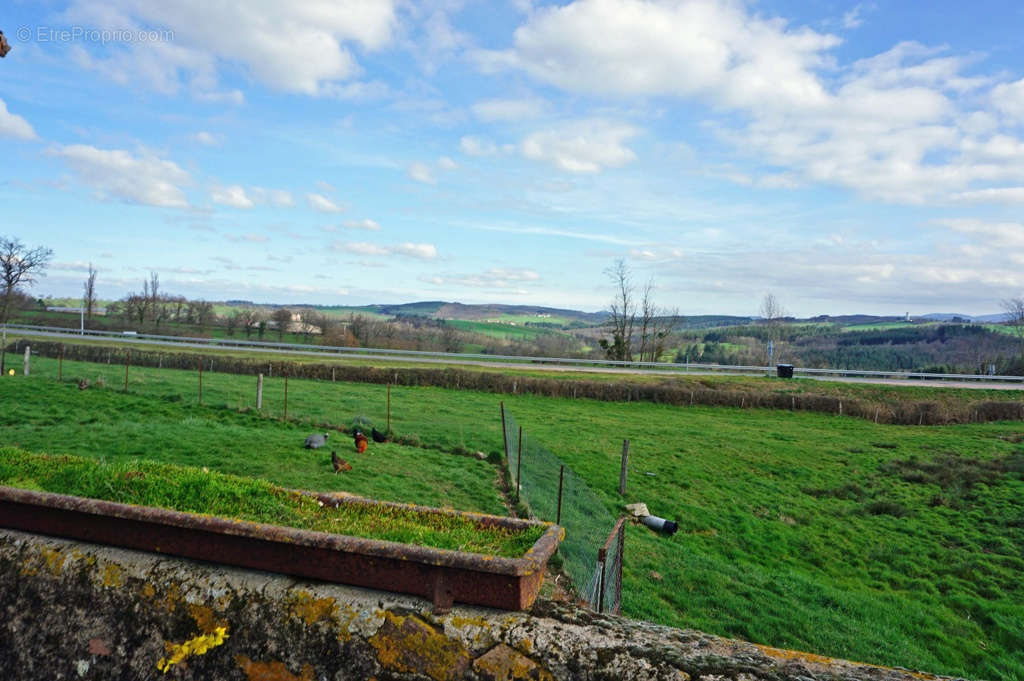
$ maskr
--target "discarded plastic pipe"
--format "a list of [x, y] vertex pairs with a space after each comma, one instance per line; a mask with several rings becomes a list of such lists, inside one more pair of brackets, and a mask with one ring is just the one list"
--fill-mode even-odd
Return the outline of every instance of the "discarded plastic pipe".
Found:
[[642, 518], [641, 522], [650, 528], [668, 535], [672, 535], [677, 532], [678, 526], [676, 522], [652, 515], [649, 515]]

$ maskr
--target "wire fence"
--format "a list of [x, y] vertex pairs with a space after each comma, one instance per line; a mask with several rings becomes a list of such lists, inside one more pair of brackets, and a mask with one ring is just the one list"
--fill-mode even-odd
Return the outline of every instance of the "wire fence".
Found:
[[[581, 478], [538, 440], [526, 434], [513, 416], [502, 407], [508, 467], [514, 497], [528, 508], [531, 515], [545, 521], [555, 522], [565, 528], [566, 536], [559, 549], [565, 572], [570, 576], [579, 594], [595, 611], [616, 611], [621, 598], [622, 528], [600, 499]], [[619, 530], [618, 544], [606, 550], [612, 540], [608, 532], [613, 526]]]

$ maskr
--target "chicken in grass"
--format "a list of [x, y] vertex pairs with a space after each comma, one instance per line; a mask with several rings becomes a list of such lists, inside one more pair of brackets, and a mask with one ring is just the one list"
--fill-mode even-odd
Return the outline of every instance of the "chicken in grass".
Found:
[[348, 471], [352, 470], [352, 466], [345, 460], [337, 456], [336, 452], [332, 450], [331, 457], [332, 465], [336, 474], [341, 471]]
[[374, 427], [372, 430], [372, 437], [374, 442], [381, 443], [387, 442], [387, 435], [379, 431]]
[[354, 440], [356, 451], [361, 454], [365, 452], [368, 446], [368, 441], [365, 435], [360, 431], [356, 431], [354, 435]]
[[325, 432], [321, 434], [319, 433], [308, 436], [305, 440], [304, 448], [317, 449], [323, 447], [326, 443], [329, 434]]

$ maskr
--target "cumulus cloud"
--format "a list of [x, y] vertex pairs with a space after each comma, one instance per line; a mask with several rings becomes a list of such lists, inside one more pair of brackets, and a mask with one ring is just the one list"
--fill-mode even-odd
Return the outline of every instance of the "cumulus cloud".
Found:
[[[518, 70], [567, 92], [626, 98], [641, 96], [697, 100], [715, 109], [738, 113], [706, 129], [781, 171], [777, 177], [789, 186], [813, 182], [844, 186], [872, 198], [907, 203], [949, 199], [953, 194], [986, 190], [997, 184], [1024, 183], [1024, 164], [1014, 130], [998, 131], [999, 120], [976, 107], [990, 98], [993, 108], [1017, 123], [1024, 117], [1024, 80], [996, 85], [994, 79], [964, 75], [977, 58], [946, 55], [945, 50], [908, 41], [849, 65], [838, 65], [831, 51], [841, 42], [837, 36], [756, 14], [744, 3], [721, 0], [579, 0], [532, 11], [515, 33], [512, 47], [474, 53], [483, 71]], [[574, 154], [543, 153], [553, 140], [528, 138], [530, 157], [543, 157], [562, 167], [593, 170], [602, 162], [573, 162]], [[848, 26], [860, 20], [858, 11], [846, 17]]]
[[200, 131], [193, 134], [190, 139], [197, 143], [206, 146], [216, 146], [220, 144], [222, 140], [221, 136], [205, 131]]
[[160, 91], [174, 91], [186, 87], [207, 94], [217, 94], [220, 69], [241, 66], [251, 77], [276, 90], [313, 95], [322, 94], [329, 85], [355, 77], [361, 71], [349, 47], [354, 45], [365, 50], [376, 50], [390, 43], [396, 25], [395, 4], [391, 0], [339, 2], [332, 0], [306, 0], [300, 3], [284, 3], [271, 0], [226, 0], [212, 3], [196, 0], [168, 3], [157, 0], [112, 0], [101, 5], [83, 0], [74, 0], [64, 14], [67, 21], [92, 27], [112, 29], [141, 28], [171, 31], [172, 39], [132, 43], [116, 49], [106, 46], [107, 58], [99, 59], [80, 51], [79, 62], [122, 82], [141, 81]]
[[544, 113], [547, 107], [546, 102], [540, 99], [526, 98], [528, 99], [495, 99], [485, 100], [475, 103], [472, 107], [472, 111], [477, 118], [486, 121], [516, 121], [538, 117]]
[[363, 219], [361, 220], [351, 220], [343, 223], [343, 227], [350, 229], [358, 229], [376, 231], [380, 229], [380, 225], [375, 221], [371, 219]]
[[418, 182], [428, 184], [436, 184], [436, 179], [430, 167], [424, 163], [420, 162], [412, 162], [407, 168], [407, 175], [412, 179]]
[[464, 136], [460, 138], [459, 148], [465, 154], [471, 156], [490, 156], [498, 153], [498, 146], [489, 140], [475, 136]]
[[125, 150], [106, 150], [87, 145], [68, 145], [53, 147], [49, 153], [62, 158], [80, 181], [94, 188], [98, 197], [102, 199], [118, 199], [126, 202], [154, 206], [179, 208], [189, 206], [182, 187], [191, 183], [189, 174], [172, 161], [165, 160], [145, 151], [134, 154]]
[[4, 100], [0, 99], [0, 137], [10, 137], [23, 140], [36, 140], [38, 137], [34, 129], [23, 117], [10, 113]]
[[577, 173], [593, 173], [609, 167], [620, 167], [634, 160], [637, 155], [624, 143], [639, 133], [633, 126], [598, 120], [586, 120], [562, 124], [557, 128], [536, 132], [526, 137], [520, 144], [520, 151], [523, 156], [532, 160], [547, 162], [565, 171]]
[[380, 245], [367, 242], [336, 242], [330, 247], [335, 251], [366, 256], [402, 256], [422, 260], [432, 260], [438, 258], [438, 252], [434, 244], [405, 242], [392, 245]]
[[243, 187], [239, 185], [231, 185], [229, 186], [214, 186], [211, 190], [211, 200], [215, 203], [232, 207], [244, 209], [252, 208], [256, 205], [253, 200], [247, 196]]
[[344, 207], [340, 205], [328, 198], [320, 194], [314, 193], [307, 193], [306, 197], [308, 205], [315, 210], [326, 213], [336, 213], [344, 211]]

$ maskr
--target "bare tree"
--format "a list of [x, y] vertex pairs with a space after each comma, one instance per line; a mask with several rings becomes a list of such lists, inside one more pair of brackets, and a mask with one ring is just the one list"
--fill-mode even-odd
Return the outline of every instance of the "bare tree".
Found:
[[1022, 360], [1024, 360], [1024, 298], [1018, 297], [1006, 299], [1001, 301], [1001, 305], [1007, 316], [1006, 323], [1011, 328], [1018, 339], [1020, 344], [1020, 352]]
[[95, 285], [97, 272], [90, 261], [88, 271], [88, 276], [83, 285], [83, 305], [86, 317], [90, 322], [94, 311], [96, 302], [95, 297]]
[[9, 319], [11, 304], [20, 287], [34, 283], [36, 276], [41, 276], [52, 256], [52, 250], [44, 247], [28, 249], [17, 238], [0, 237], [0, 288], [0, 300], [2, 304], [0, 311], [0, 323], [6, 324]]
[[618, 259], [605, 273], [613, 283], [615, 293], [610, 305], [609, 316], [606, 326], [612, 337], [610, 341], [602, 338], [599, 343], [609, 359], [623, 361], [631, 359], [634, 328], [636, 321], [636, 304], [634, 300], [634, 287], [630, 270], [624, 259]]
[[271, 319], [276, 323], [279, 336], [279, 341], [283, 339], [283, 334], [287, 331], [292, 319], [292, 312], [285, 308], [280, 308], [271, 313]]
[[774, 348], [781, 339], [781, 326], [783, 318], [786, 316], [787, 312], [774, 294], [770, 292], [765, 294], [762, 300], [760, 310], [761, 323], [767, 327], [767, 340], [773, 351], [765, 350], [765, 356], [770, 359], [775, 355]]

